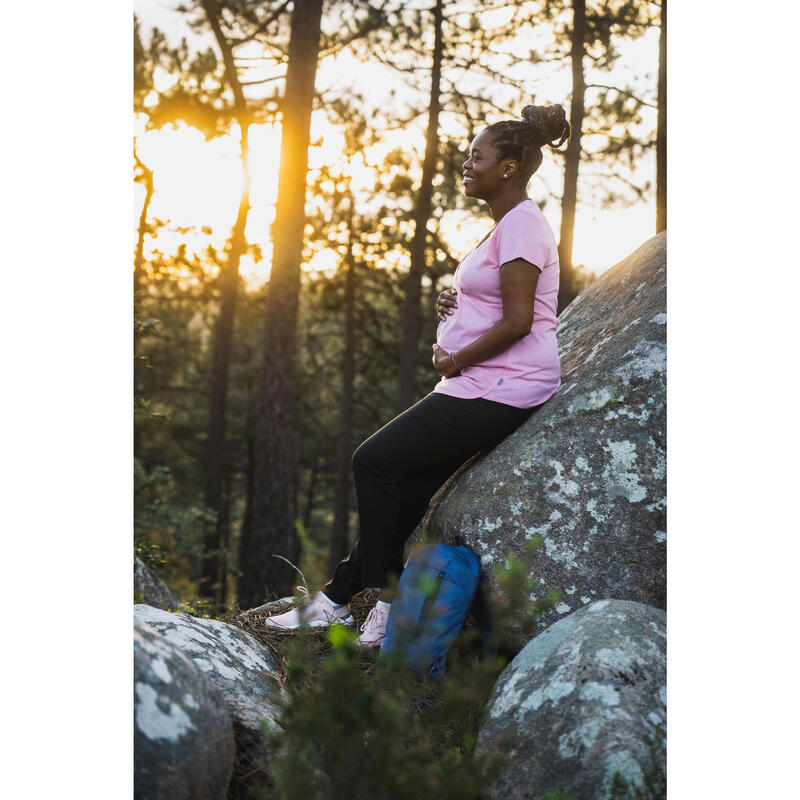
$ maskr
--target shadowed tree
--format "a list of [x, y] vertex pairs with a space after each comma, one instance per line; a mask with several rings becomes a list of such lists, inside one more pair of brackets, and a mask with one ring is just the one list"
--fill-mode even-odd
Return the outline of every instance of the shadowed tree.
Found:
[[[625, 156], [631, 169], [635, 155], [654, 144], [650, 141], [642, 141], [631, 133], [630, 126], [641, 121], [639, 114], [641, 107], [654, 105], [637, 96], [629, 87], [618, 87], [586, 81], [586, 61], [590, 63], [593, 72], [610, 70], [620, 57], [616, 45], [622, 38], [638, 38], [652, 25], [645, 0], [578, 0], [544, 0], [543, 9], [548, 19], [554, 20], [555, 41], [551, 55], [536, 58], [540, 61], [555, 62], [569, 60], [572, 74], [572, 86], [569, 117], [571, 135], [564, 157], [564, 181], [561, 205], [561, 221], [558, 246], [560, 267], [559, 315], [577, 293], [575, 269], [573, 262], [573, 244], [576, 213], [579, 200], [579, 174], [581, 165], [588, 161], [610, 162], [613, 168], [607, 177], [620, 180], [641, 198], [646, 190], [634, 185], [620, 174], [618, 161]], [[582, 137], [588, 133], [605, 135], [607, 141], [603, 147], [590, 153], [583, 148]], [[588, 89], [602, 91], [594, 103], [587, 100]], [[603, 202], [610, 205], [617, 197], [610, 187]], [[614, 134], [615, 127], [622, 127], [622, 135]], [[569, 24], [563, 21], [566, 15], [571, 17]]]
[[[271, 558], [273, 553], [296, 560], [300, 551], [293, 521], [297, 512], [296, 447], [297, 391], [295, 370], [297, 325], [305, 218], [305, 197], [310, 114], [315, 100], [314, 82], [318, 59], [360, 42], [385, 24], [384, 0], [327, 3], [325, 21], [328, 32], [322, 31], [322, 3], [295, 4], [290, 19], [290, 45], [282, 57], [287, 66], [285, 90], [280, 103], [283, 123], [277, 209], [273, 230], [274, 251], [272, 269], [266, 297], [266, 325], [262, 372], [256, 402], [252, 489], [254, 496], [249, 500], [248, 524], [244, 527], [240, 544], [239, 601], [243, 606], [262, 600], [265, 591], [285, 595], [296, 576], [284, 562]], [[258, 41], [270, 49], [273, 43], [258, 35]]]
[[428, 233], [427, 228], [428, 220], [431, 215], [432, 183], [437, 164], [439, 137], [440, 88], [443, 51], [443, 0], [437, 0], [433, 10], [434, 45], [432, 59], [425, 155], [423, 160], [421, 185], [415, 197], [414, 234], [410, 247], [410, 267], [406, 280], [400, 346], [400, 357], [397, 410], [399, 414], [416, 401], [416, 377], [417, 353], [420, 334], [420, 301]]
[[201, 596], [214, 600], [220, 606], [225, 596], [225, 578], [227, 571], [222, 555], [227, 553], [229, 534], [229, 507], [224, 489], [228, 473], [226, 442], [228, 382], [234, 317], [239, 281], [239, 266], [241, 257], [247, 248], [245, 231], [250, 204], [249, 137], [250, 115], [234, 61], [233, 44], [224, 34], [220, 23], [221, 5], [213, 0], [200, 0], [209, 26], [212, 30], [223, 60], [225, 80], [233, 95], [232, 116], [238, 122], [240, 133], [240, 157], [242, 181], [237, 216], [231, 231], [226, 260], [220, 275], [220, 306], [215, 327], [209, 393], [209, 419], [205, 455], [205, 505], [216, 514], [217, 525], [209, 529], [204, 544], [199, 589]]
[[289, 498], [292, 492], [292, 438], [296, 325], [305, 214], [304, 210], [310, 123], [319, 48], [322, 0], [295, 3], [292, 12], [285, 90], [281, 105], [282, 129], [278, 197], [273, 231], [274, 251], [266, 302], [264, 349], [255, 426], [253, 493], [247, 529], [243, 530], [240, 545], [238, 596], [242, 607], [253, 606], [263, 601], [265, 590], [281, 595], [290, 592], [293, 576], [281, 561], [271, 558], [272, 553], [283, 555], [289, 551], [292, 524], [289, 515]]
[[136, 152], [136, 147], [134, 142], [134, 158], [138, 171], [135, 176], [135, 180], [145, 185], [145, 195], [139, 219], [137, 231], [137, 242], [134, 261], [134, 293], [138, 292], [141, 286], [143, 274], [144, 254], [144, 239], [147, 232], [147, 220], [149, 207], [154, 191], [154, 173], [140, 159]]
[[[149, 207], [154, 191], [154, 174], [141, 160], [137, 154], [136, 143], [134, 138], [134, 160], [136, 168], [135, 181], [145, 184], [145, 195], [137, 229], [137, 242], [134, 259], [134, 297], [141, 287], [143, 277], [144, 255], [144, 242], [147, 231], [147, 222]], [[144, 100], [153, 88], [153, 74], [156, 64], [151, 53], [147, 52], [142, 42], [138, 20], [134, 15], [134, 62], [133, 69], [134, 91], [134, 113], [145, 112]]]
[[[148, 48], [142, 47], [136, 26], [135, 45], [139, 69], [135, 71], [135, 99], [143, 107], [142, 95], [154, 90], [152, 83], [154, 67], [159, 65], [177, 78], [175, 85], [159, 95], [155, 104], [143, 109], [149, 115], [148, 127], [158, 127], [183, 121], [200, 128], [208, 138], [225, 133], [237, 125], [240, 141], [241, 189], [236, 217], [226, 247], [218, 278], [219, 302], [212, 338], [208, 399], [208, 421], [203, 460], [205, 506], [215, 514], [216, 525], [206, 529], [200, 563], [198, 590], [200, 595], [221, 605], [226, 594], [226, 557], [229, 538], [228, 472], [227, 433], [227, 402], [234, 319], [240, 280], [239, 269], [241, 258], [248, 250], [245, 232], [249, 207], [250, 180], [248, 135], [251, 123], [268, 119], [268, 112], [263, 106], [254, 108], [247, 102], [235, 62], [235, 47], [248, 38], [242, 31], [242, 22], [231, 15], [226, 3], [215, 0], [198, 0], [193, 4], [180, 7], [191, 29], [212, 32], [221, 58], [221, 63], [211, 48], [192, 55], [185, 41], [177, 48], [170, 48], [160, 32], [154, 31]], [[245, 22], [252, 28], [265, 19], [272, 21], [278, 12], [267, 13], [269, 4], [263, 3], [259, 19]], [[229, 13], [229, 23], [225, 22], [224, 12]]]
[[559, 282], [558, 313], [571, 302], [574, 296], [572, 257], [577, 194], [578, 173], [581, 155], [581, 139], [585, 109], [585, 85], [583, 67], [583, 62], [585, 51], [586, 7], [585, 0], [572, 0], [573, 17], [571, 33], [571, 43], [572, 93], [570, 105], [569, 120], [571, 133], [565, 154], [564, 181], [561, 209], [560, 237], [558, 245], [560, 277]]
[[348, 522], [350, 483], [351, 444], [353, 436], [353, 403], [355, 372], [355, 318], [356, 262], [353, 252], [354, 228], [353, 197], [351, 192], [347, 190], [345, 218], [347, 229], [347, 242], [342, 267], [345, 271], [344, 311], [345, 325], [341, 372], [342, 376], [342, 392], [340, 406], [340, 428], [336, 454], [336, 471], [334, 495], [334, 508], [328, 568], [330, 573], [349, 549]]
[[228, 478], [228, 456], [226, 447], [228, 382], [230, 365], [234, 315], [239, 284], [239, 263], [247, 248], [245, 231], [250, 204], [250, 178], [248, 137], [251, 117], [234, 60], [234, 43], [223, 32], [221, 23], [222, 7], [214, 0], [201, 0], [200, 4], [221, 54], [225, 70], [225, 80], [233, 95], [231, 114], [238, 124], [242, 185], [238, 209], [227, 249], [227, 258], [220, 274], [220, 294], [219, 313], [215, 327], [209, 391], [208, 416], [208, 434], [205, 453], [205, 504], [216, 514], [217, 524], [209, 530], [204, 543], [199, 588], [201, 596], [214, 599], [220, 606], [226, 594], [225, 579], [227, 569], [222, 556], [226, 555], [229, 536], [229, 508], [225, 488]]

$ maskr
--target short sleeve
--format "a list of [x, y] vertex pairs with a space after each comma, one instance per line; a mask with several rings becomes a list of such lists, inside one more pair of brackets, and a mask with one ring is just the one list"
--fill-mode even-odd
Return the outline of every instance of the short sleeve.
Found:
[[495, 237], [498, 266], [518, 258], [523, 259], [538, 267], [540, 272], [552, 261], [551, 254], [551, 244], [552, 234], [547, 228], [545, 223], [528, 213], [513, 213], [502, 220]]

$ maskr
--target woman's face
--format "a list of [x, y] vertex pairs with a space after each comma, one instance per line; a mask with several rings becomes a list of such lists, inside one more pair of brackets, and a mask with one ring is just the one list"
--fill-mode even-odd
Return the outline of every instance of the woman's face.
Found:
[[484, 130], [476, 136], [471, 145], [468, 159], [464, 162], [462, 171], [464, 192], [468, 197], [483, 199], [493, 196], [503, 185], [508, 183], [510, 179], [504, 179], [504, 167], [507, 172], [509, 159], [504, 159], [501, 163], [498, 159], [498, 152], [493, 145], [491, 135]]

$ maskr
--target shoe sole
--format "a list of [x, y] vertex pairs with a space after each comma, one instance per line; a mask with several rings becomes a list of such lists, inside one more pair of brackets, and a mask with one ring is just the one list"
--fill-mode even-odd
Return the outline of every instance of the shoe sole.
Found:
[[361, 647], [370, 648], [380, 648], [382, 644], [383, 640], [382, 638], [380, 641], [375, 642], [375, 641], [366, 642], [359, 639], [358, 643]]
[[321, 627], [328, 627], [335, 624], [350, 626], [354, 625], [354, 619], [351, 614], [346, 617], [329, 621], [327, 620], [317, 620], [305, 623], [300, 623], [292, 626], [282, 625], [274, 623], [270, 623], [269, 618], [266, 618], [263, 623], [264, 626], [275, 630], [293, 631], [305, 626], [314, 628]]

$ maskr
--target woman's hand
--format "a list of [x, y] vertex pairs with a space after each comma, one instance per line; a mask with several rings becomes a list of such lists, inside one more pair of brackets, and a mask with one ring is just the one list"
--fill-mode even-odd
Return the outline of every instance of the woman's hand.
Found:
[[458, 307], [455, 297], [458, 293], [456, 289], [453, 288], [445, 290], [439, 294], [437, 301], [437, 313], [441, 321], [445, 320], [447, 315], [452, 315], [454, 310]]
[[457, 375], [461, 372], [455, 365], [448, 352], [438, 344], [433, 344], [433, 365], [439, 374], [446, 378], [450, 378]]

